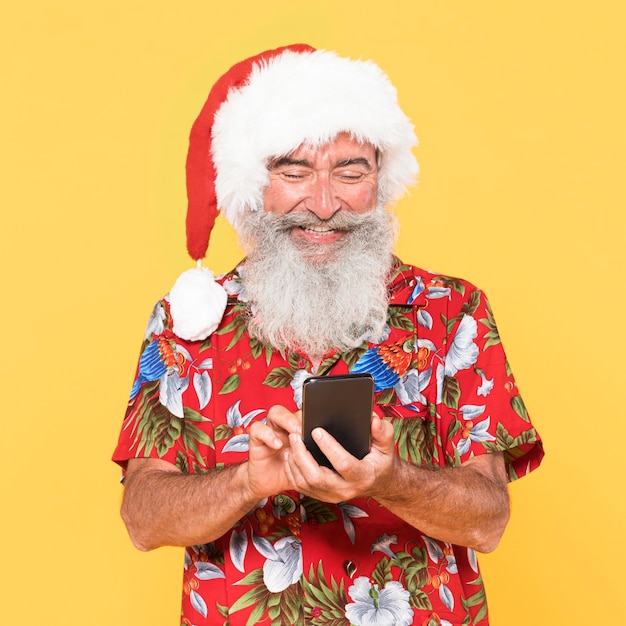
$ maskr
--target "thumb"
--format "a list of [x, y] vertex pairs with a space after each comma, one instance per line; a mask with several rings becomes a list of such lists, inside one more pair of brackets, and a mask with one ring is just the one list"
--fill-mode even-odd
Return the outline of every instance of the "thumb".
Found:
[[381, 419], [378, 415], [373, 414], [372, 419], [371, 430], [372, 444], [379, 448], [391, 448], [394, 446], [393, 433], [393, 426], [389, 421]]

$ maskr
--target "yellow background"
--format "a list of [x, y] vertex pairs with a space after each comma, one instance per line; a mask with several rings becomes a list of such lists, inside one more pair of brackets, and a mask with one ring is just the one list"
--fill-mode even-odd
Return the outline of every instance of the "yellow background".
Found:
[[[0, 16], [1, 233], [2, 343], [0, 624], [166, 626], [177, 623], [182, 553], [172, 548], [145, 554], [133, 550], [117, 513], [121, 493], [116, 466], [109, 462], [125, 407], [144, 326], [153, 302], [169, 289], [178, 273], [191, 266], [184, 247], [184, 165], [187, 133], [213, 81], [234, 62], [266, 48], [301, 40], [349, 56], [375, 59], [389, 74], [420, 136], [421, 185], [397, 207], [403, 228], [397, 251], [408, 261], [474, 281], [489, 294], [513, 369], [548, 454], [539, 471], [512, 486], [513, 518], [498, 551], [482, 559], [494, 626], [626, 624], [624, 456], [624, 211], [625, 115], [623, 3], [618, 1], [435, 2], [271, 1], [26, 0], [5, 5]], [[216, 271], [226, 271], [240, 256], [231, 231], [221, 222], [215, 232], [208, 264]]]

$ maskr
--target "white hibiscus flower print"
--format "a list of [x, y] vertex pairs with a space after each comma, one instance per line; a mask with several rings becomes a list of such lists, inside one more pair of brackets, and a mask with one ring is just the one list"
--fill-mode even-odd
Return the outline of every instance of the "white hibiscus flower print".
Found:
[[472, 316], [466, 315], [461, 319], [450, 348], [446, 357], [445, 372], [446, 376], [453, 376], [460, 370], [466, 369], [470, 367], [477, 361], [479, 350], [473, 340], [477, 337], [477, 322]]
[[413, 620], [413, 611], [409, 604], [409, 592], [397, 581], [390, 581], [380, 591], [377, 585], [373, 585], [368, 578], [363, 576], [355, 579], [353, 584], [348, 588], [348, 595], [353, 601], [345, 606], [345, 615], [352, 625], [357, 626], [409, 626]]
[[302, 554], [300, 542], [293, 536], [283, 537], [273, 544], [266, 539], [255, 535], [253, 538], [253, 542], [258, 551], [267, 558], [263, 566], [263, 581], [270, 592], [277, 593], [282, 591], [299, 580], [302, 574]]

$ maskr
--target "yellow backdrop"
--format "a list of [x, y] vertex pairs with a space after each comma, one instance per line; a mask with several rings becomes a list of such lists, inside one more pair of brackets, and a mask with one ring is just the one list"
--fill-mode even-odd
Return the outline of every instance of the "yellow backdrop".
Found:
[[[499, 550], [482, 559], [494, 626], [626, 624], [624, 578], [626, 509], [623, 486], [624, 288], [624, 166], [625, 162], [624, 13], [622, 1], [430, 2], [416, 0], [370, 4], [348, 0], [219, 2], [202, 0], [25, 0], [4, 7], [0, 19], [1, 84], [2, 308], [2, 487], [0, 624], [166, 626], [177, 623], [182, 553], [174, 548], [143, 554], [133, 550], [117, 513], [121, 494], [116, 467], [109, 461], [122, 417], [147, 316], [153, 303], [190, 264], [184, 248], [184, 163], [187, 133], [214, 79], [231, 64], [262, 49], [299, 41], [375, 60], [389, 73], [420, 136], [421, 183], [398, 208], [403, 229], [397, 251], [408, 261], [474, 281], [489, 293], [518, 383], [548, 452], [541, 470], [512, 486], [513, 517]], [[233, 234], [220, 222], [213, 238], [208, 266], [226, 271], [240, 256]]]

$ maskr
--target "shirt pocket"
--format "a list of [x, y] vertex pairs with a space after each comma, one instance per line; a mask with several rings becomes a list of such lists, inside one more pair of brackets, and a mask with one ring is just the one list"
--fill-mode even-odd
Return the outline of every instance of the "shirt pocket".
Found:
[[435, 423], [429, 414], [427, 407], [416, 405], [407, 406], [387, 404], [375, 404], [375, 411], [378, 415], [390, 421], [394, 429], [394, 440], [397, 454], [401, 459], [420, 466], [439, 465], [439, 457], [435, 443], [437, 435]]

